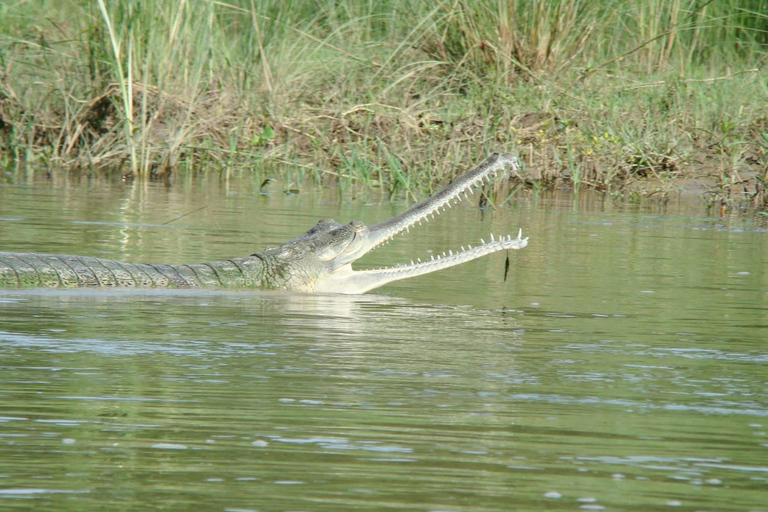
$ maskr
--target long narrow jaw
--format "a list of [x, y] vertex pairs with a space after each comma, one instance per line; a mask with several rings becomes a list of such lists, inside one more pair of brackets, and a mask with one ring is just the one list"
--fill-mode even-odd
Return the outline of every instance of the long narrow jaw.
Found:
[[[522, 238], [522, 229], [515, 239], [508, 235], [495, 237], [490, 234], [490, 241], [480, 240], [480, 245], [463, 247], [457, 253], [452, 251], [423, 262], [419, 260], [408, 265], [402, 265], [374, 270], [353, 271], [351, 265], [345, 265], [334, 272], [327, 281], [317, 282], [317, 292], [351, 293], [362, 293], [397, 280], [413, 277], [459, 265], [498, 251], [522, 249], [527, 246], [528, 238]], [[518, 159], [513, 155], [503, 154], [493, 154], [474, 169], [461, 176], [441, 191], [400, 215], [371, 227], [364, 248], [356, 252], [361, 256], [418, 223], [428, 220], [468, 197], [469, 193], [494, 177], [500, 171], [510, 167], [515, 170], [519, 169]]]
[[428, 199], [405, 212], [388, 220], [370, 227], [369, 239], [371, 244], [370, 250], [390, 240], [403, 231], [423, 221], [427, 221], [468, 197], [470, 193], [495, 177], [499, 172], [510, 168], [515, 171], [519, 171], [519, 163], [516, 156], [509, 154], [502, 154], [494, 153], [472, 170], [462, 175], [445, 188]]

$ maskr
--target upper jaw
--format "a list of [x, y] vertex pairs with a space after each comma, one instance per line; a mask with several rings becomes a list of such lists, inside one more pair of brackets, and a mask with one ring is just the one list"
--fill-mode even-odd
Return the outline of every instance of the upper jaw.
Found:
[[369, 236], [370, 250], [383, 243], [388, 241], [401, 232], [423, 221], [427, 221], [466, 198], [469, 193], [494, 177], [498, 172], [507, 168], [519, 170], [519, 161], [515, 155], [494, 153], [487, 158], [472, 170], [462, 175], [442, 190], [423, 202], [416, 205], [407, 211], [388, 220], [369, 227]]

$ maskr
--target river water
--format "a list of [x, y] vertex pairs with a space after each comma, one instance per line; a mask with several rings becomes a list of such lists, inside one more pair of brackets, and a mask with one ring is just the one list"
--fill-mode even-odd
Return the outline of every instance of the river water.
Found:
[[[512, 253], [506, 282], [502, 253], [457, 268], [397, 283], [361, 296], [315, 296], [260, 292], [0, 291], [0, 509], [18, 510], [405, 511], [461, 511], [618, 510], [768, 511], [768, 229], [762, 217], [713, 217], [699, 200], [674, 200], [666, 206], [616, 203], [597, 197], [521, 197], [491, 211], [466, 203], [366, 257], [358, 268], [391, 265], [474, 242], [490, 234], [516, 234], [520, 226], [531, 241], [526, 249]], [[162, 184], [112, 184], [93, 181], [0, 185], [0, 250], [73, 253], [134, 261], [189, 262], [245, 255], [300, 234], [322, 217], [377, 223], [409, 207], [350, 190], [325, 189], [297, 194], [260, 193], [256, 180], [211, 178]]]

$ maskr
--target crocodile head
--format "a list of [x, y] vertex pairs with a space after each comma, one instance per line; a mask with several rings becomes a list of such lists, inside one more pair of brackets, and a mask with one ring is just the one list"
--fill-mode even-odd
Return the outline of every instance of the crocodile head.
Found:
[[461, 176], [441, 191], [407, 211], [384, 222], [368, 227], [358, 220], [343, 225], [330, 219], [324, 219], [304, 234], [277, 247], [268, 249], [255, 255], [263, 260], [275, 287], [300, 291], [324, 293], [362, 293], [394, 281], [428, 273], [458, 265], [501, 250], [520, 249], [527, 245], [527, 238], [523, 239], [520, 231], [515, 239], [511, 235], [491, 236], [489, 241], [481, 240], [479, 244], [424, 261], [373, 270], [353, 271], [352, 264], [362, 256], [418, 223], [426, 221], [467, 197], [470, 192], [506, 168], [519, 169], [517, 158], [512, 155], [493, 154], [473, 170]]

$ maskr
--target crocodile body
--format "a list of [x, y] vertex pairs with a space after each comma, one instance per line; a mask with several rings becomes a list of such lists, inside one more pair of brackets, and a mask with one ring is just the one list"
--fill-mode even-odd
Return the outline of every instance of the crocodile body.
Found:
[[244, 288], [270, 288], [262, 260], [254, 256], [206, 263], [183, 265], [128, 263], [107, 259], [91, 257], [29, 253], [0, 253], [0, 288], [27, 287], [146, 287], [169, 288], [225, 287]]
[[444, 189], [406, 212], [369, 228], [357, 220], [343, 225], [329, 219], [323, 220], [304, 234], [277, 247], [271, 247], [250, 256], [211, 262], [184, 265], [129, 263], [94, 257], [29, 253], [0, 252], [0, 288], [55, 287], [141, 287], [186, 288], [208, 287], [276, 289], [314, 293], [362, 293], [391, 282], [448, 268], [501, 250], [520, 249], [527, 245], [527, 238], [506, 236], [490, 237], [490, 242], [481, 241], [479, 245], [427, 261], [374, 270], [352, 271], [352, 263], [368, 252], [418, 223], [425, 221], [466, 197], [468, 193], [507, 167], [518, 168], [517, 158], [511, 155], [493, 154], [477, 167], [458, 178]]

